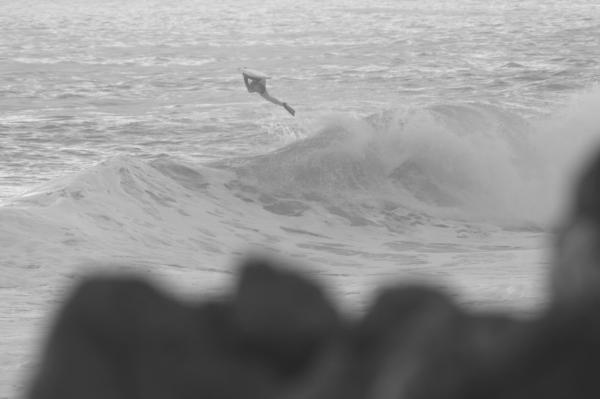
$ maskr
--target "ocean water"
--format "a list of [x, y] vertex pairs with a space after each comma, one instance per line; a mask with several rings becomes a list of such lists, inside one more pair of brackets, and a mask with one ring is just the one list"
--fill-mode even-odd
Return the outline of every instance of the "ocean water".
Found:
[[[565, 214], [572, 182], [600, 137], [600, 4], [595, 0], [492, 2], [481, 0], [399, 0], [378, 2], [293, 0], [262, 1], [150, 0], [112, 1], [66, 0], [7, 0], [0, 2], [0, 392], [0, 399], [21, 395], [51, 317], [73, 282], [92, 272], [138, 273], [185, 298], [224, 294], [231, 285], [238, 261], [252, 251], [273, 254], [320, 281], [350, 314], [365, 308], [379, 285], [421, 281], [449, 291], [461, 304], [478, 309], [495, 308], [532, 315], [547, 303], [546, 281], [551, 261], [552, 230]], [[297, 109], [296, 117], [246, 91], [237, 69], [243, 65], [270, 73], [269, 92]]]

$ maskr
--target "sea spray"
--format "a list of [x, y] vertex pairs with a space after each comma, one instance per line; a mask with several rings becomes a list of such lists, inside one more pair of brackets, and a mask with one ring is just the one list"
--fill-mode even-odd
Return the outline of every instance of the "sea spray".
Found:
[[436, 217], [507, 224], [522, 223], [549, 227], [565, 202], [564, 193], [600, 135], [600, 116], [596, 111], [600, 102], [600, 89], [574, 95], [569, 105], [547, 116], [526, 118], [512, 111], [488, 104], [441, 104], [427, 107], [386, 110], [365, 118], [336, 114], [320, 119], [320, 125], [315, 131], [273, 152], [236, 162], [239, 175], [256, 186], [258, 190], [285, 197], [301, 198], [306, 197], [326, 199], [339, 207], [359, 209], [362, 202], [394, 204], [431, 214]]

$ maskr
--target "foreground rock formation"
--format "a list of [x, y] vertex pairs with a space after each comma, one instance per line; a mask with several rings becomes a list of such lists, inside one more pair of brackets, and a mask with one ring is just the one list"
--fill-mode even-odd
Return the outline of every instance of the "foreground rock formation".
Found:
[[553, 280], [555, 302], [537, 319], [525, 321], [500, 314], [474, 314], [464, 310], [443, 293], [414, 285], [383, 290], [375, 303], [360, 320], [348, 320], [342, 317], [317, 284], [266, 259], [250, 259], [240, 270], [237, 287], [229, 298], [194, 304], [178, 302], [146, 282], [129, 278], [93, 278], [80, 284], [62, 310], [49, 337], [41, 366], [29, 392], [29, 399], [168, 399], [207, 398], [282, 399], [503, 398], [598, 398], [600, 393], [600, 292], [600, 158], [593, 163], [582, 178], [572, 212], [557, 239]]

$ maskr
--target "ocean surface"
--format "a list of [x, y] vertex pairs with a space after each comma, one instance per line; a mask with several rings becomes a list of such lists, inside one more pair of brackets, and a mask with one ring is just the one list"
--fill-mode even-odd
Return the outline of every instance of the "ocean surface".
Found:
[[[525, 315], [534, 314], [547, 303], [546, 282], [552, 258], [552, 230], [564, 215], [575, 176], [600, 138], [600, 4], [595, 0], [452, 1], [424, 0], [365, 1], [266, 0], [255, 1], [161, 0], [2, 0], [0, 12], [0, 399], [21, 396], [51, 319], [73, 283], [90, 272], [139, 273], [185, 299], [226, 294], [240, 259], [250, 253], [270, 253], [321, 282], [348, 313], [364, 310], [378, 286], [419, 281], [447, 290], [463, 305], [477, 309], [500, 309]], [[296, 117], [246, 91], [238, 69], [244, 65], [269, 73], [268, 92], [297, 109]]]

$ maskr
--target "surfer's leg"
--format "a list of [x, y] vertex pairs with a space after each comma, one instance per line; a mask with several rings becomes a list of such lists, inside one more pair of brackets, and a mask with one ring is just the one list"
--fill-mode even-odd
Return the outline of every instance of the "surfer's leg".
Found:
[[259, 93], [262, 97], [268, 101], [272, 102], [274, 104], [284, 107], [290, 114], [294, 116], [295, 114], [295, 110], [288, 105], [288, 104], [277, 99], [269, 95], [266, 90], [260, 93]]
[[265, 90], [264, 92], [260, 93], [259, 93], [263, 98], [272, 103], [281, 106], [283, 106], [284, 103], [277, 99], [269, 95], [267, 91]]
[[283, 107], [293, 116], [295, 116], [295, 110], [286, 103], [283, 103]]

